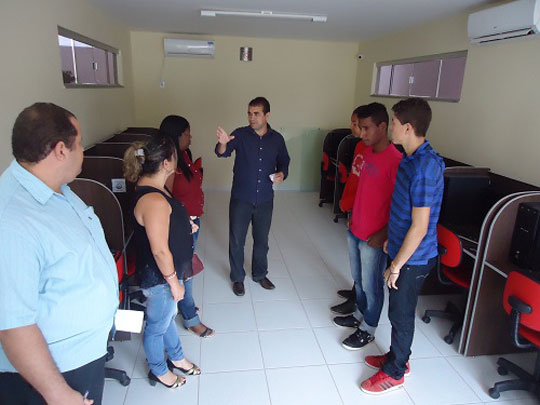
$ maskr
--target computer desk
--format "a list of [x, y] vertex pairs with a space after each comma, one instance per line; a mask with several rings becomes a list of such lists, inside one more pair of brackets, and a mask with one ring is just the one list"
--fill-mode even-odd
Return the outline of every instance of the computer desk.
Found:
[[469, 291], [462, 332], [459, 345], [459, 352], [467, 356], [508, 353], [519, 351], [510, 340], [508, 315], [503, 308], [503, 293], [508, 274], [517, 268], [508, 259], [513, 229], [519, 205], [524, 202], [540, 202], [540, 191], [515, 193], [504, 197], [494, 204], [484, 219], [475, 252], [473, 243], [467, 241], [463, 243], [464, 253], [474, 258], [473, 274]]

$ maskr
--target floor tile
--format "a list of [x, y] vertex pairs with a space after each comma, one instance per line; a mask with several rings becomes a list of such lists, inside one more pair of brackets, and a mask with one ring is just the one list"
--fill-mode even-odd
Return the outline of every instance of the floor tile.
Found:
[[313, 367], [291, 368], [267, 370], [267, 375], [268, 383], [272, 405], [289, 405], [293, 404], [312, 405], [336, 405], [344, 403], [341, 400], [329, 370], [326, 366], [317, 366]]
[[266, 379], [265, 372], [261, 370], [248, 371], [208, 374], [200, 375], [199, 401], [199, 405], [270, 405], [270, 401]]
[[288, 329], [295, 328], [308, 328], [310, 325], [301, 302], [288, 300], [289, 301], [268, 301], [254, 302], [254, 307], [258, 330]]
[[[483, 402], [494, 401], [498, 404], [499, 400], [495, 400], [489, 396], [488, 391], [493, 385], [496, 382], [516, 378], [510, 374], [506, 376], [500, 376], [497, 372], [497, 360], [500, 356], [485, 356], [471, 357], [455, 356], [447, 359], [454, 369], [457, 371]], [[508, 360], [513, 362], [524, 368], [527, 372], [532, 372], [537, 353], [522, 353], [520, 354], [511, 354], [501, 356]], [[535, 399], [532, 394], [524, 391], [507, 391], [501, 393], [500, 400]]]
[[242, 300], [242, 302], [236, 303], [206, 303], [204, 307], [204, 321], [206, 325], [214, 329], [217, 333], [247, 331], [253, 331], [257, 329], [255, 319], [252, 301]]
[[382, 354], [377, 345], [373, 342], [365, 346], [359, 350], [352, 351], [344, 348], [342, 345], [342, 341], [355, 331], [351, 328], [342, 328], [334, 326], [333, 327], [323, 328], [314, 328], [314, 332], [322, 351], [327, 364], [354, 363], [363, 362], [365, 357], [369, 355], [377, 355]]
[[260, 339], [264, 362], [266, 368], [287, 367], [315, 365], [325, 364], [325, 361], [320, 350], [319, 346], [311, 329], [293, 329], [290, 330], [266, 331], [260, 332]]
[[432, 359], [419, 359], [411, 362], [411, 375], [406, 378], [404, 387], [415, 405], [433, 405], [435, 402], [437, 405], [456, 404], [470, 404], [482, 402], [480, 399], [444, 358], [434, 358]]
[[339, 302], [340, 298], [335, 299], [327, 299], [305, 300], [301, 300], [304, 307], [310, 323], [312, 327], [326, 327], [333, 326], [332, 319], [336, 314], [331, 313], [330, 308], [332, 306]]
[[199, 377], [188, 377], [186, 384], [181, 387], [174, 389], [170, 389], [160, 384], [151, 387], [147, 379], [132, 379], [124, 404], [129, 405], [167, 404], [196, 404], [198, 399], [198, 393]]
[[245, 300], [250, 301], [250, 284], [246, 278], [245, 287], [245, 295], [241, 297], [235, 295], [232, 290], [232, 284], [228, 278], [224, 276], [219, 276], [212, 274], [206, 274], [204, 279], [203, 298], [203, 303], [209, 303], [242, 302]]
[[309, 277], [293, 278], [294, 284], [301, 299], [326, 299], [335, 298], [338, 289], [333, 279], [328, 275], [321, 276], [316, 275]]
[[223, 333], [217, 334], [213, 338], [202, 341], [201, 348], [201, 367], [204, 371], [209, 373], [213, 372], [236, 371], [247, 370], [262, 369], [263, 365], [258, 335], [257, 332], [244, 332], [240, 333]]
[[373, 375], [377, 371], [361, 363], [357, 364], [350, 364], [330, 365], [329, 367], [332, 375], [342, 399], [345, 405], [357, 405], [363, 403], [381, 405], [414, 405], [407, 393], [405, 389], [399, 389], [376, 397], [373, 395], [363, 393], [359, 387], [361, 382]]
[[140, 334], [132, 334], [132, 339], [128, 341], [116, 341], [108, 343], [115, 349], [114, 357], [106, 363], [106, 367], [117, 368], [125, 371], [130, 378], [133, 374], [133, 371], [135, 366], [137, 355], [140, 348], [142, 351], [142, 338]]
[[288, 277], [274, 277], [270, 280], [275, 284], [276, 288], [272, 290], [267, 290], [263, 288], [257, 283], [252, 282], [246, 283], [250, 285], [253, 301], [263, 301], [286, 300], [298, 300], [298, 295], [290, 278]]
[[[184, 353], [184, 356], [192, 362], [200, 366], [201, 360], [200, 352], [201, 348], [201, 338], [191, 334], [183, 336], [179, 336], [182, 344], [182, 349]], [[138, 354], [135, 366], [132, 377], [136, 379], [142, 378], [146, 379], [148, 372], [148, 368], [145, 351], [142, 345]]]
[[[123, 387], [118, 381], [106, 379], [105, 382], [103, 396], [102, 405], [123, 405], [129, 386]], [[92, 399], [91, 394], [88, 398]]]
[[[411, 349], [411, 359], [441, 357], [442, 355], [426, 337], [420, 329], [417, 326], [414, 333], [413, 342]], [[375, 341], [383, 353], [389, 352], [391, 341], [391, 332], [392, 328], [390, 324], [385, 324], [383, 325], [379, 325], [375, 334]]]

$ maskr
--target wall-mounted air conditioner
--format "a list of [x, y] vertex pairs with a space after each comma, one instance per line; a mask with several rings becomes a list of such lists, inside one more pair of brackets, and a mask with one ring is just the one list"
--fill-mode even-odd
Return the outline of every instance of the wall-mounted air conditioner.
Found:
[[513, 2], [490, 8], [473, 13], [469, 15], [468, 24], [468, 37], [472, 43], [482, 43], [530, 35], [539, 33], [540, 29], [540, 0], [518, 0]]
[[215, 46], [214, 41], [206, 40], [176, 39], [164, 38], [164, 50], [165, 56], [172, 57], [213, 57], [215, 50]]

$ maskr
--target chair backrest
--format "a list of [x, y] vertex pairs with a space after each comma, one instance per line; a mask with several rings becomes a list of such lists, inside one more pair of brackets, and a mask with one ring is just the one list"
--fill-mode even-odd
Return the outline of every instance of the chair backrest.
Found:
[[110, 249], [123, 252], [125, 248], [124, 229], [122, 210], [118, 201], [114, 193], [105, 186], [97, 181], [89, 179], [75, 178], [69, 185], [73, 192], [77, 194], [88, 206], [92, 206], [102, 225], [107, 243]]
[[114, 142], [118, 143], [118, 142], [122, 143], [126, 142], [131, 143], [138, 141], [147, 142], [151, 139], [151, 135], [143, 134], [121, 133], [120, 134], [116, 134], [104, 141], [106, 143]]
[[438, 244], [444, 247], [446, 252], [440, 255], [440, 263], [445, 266], [450, 267], [457, 267], [461, 263], [462, 255], [462, 247], [460, 239], [451, 231], [442, 225], [438, 223], [437, 230]]
[[119, 158], [123, 159], [125, 151], [133, 144], [130, 142], [106, 142], [96, 144], [89, 148], [84, 151], [84, 156], [110, 156]]
[[508, 301], [509, 297], [514, 296], [532, 308], [532, 312], [529, 314], [521, 314], [520, 319], [520, 324], [533, 330], [540, 331], [540, 283], [519, 272], [511, 272], [506, 282], [503, 299], [503, 305], [506, 312], [510, 315], [512, 308]]

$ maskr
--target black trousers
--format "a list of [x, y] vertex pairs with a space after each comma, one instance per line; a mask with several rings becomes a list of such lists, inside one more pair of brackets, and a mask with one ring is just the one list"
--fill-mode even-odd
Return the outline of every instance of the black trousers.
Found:
[[268, 273], [268, 263], [267, 256], [269, 248], [268, 242], [273, 210], [273, 200], [258, 205], [254, 205], [237, 199], [231, 198], [229, 208], [229, 258], [231, 271], [230, 278], [232, 282], [243, 282], [245, 277], [244, 262], [244, 250], [247, 231], [250, 223], [252, 226], [252, 234], [254, 242], [253, 246], [252, 265], [252, 277], [255, 282], [259, 281], [266, 277]]
[[[76, 369], [63, 373], [62, 374], [69, 386], [83, 395], [88, 391], [88, 398], [94, 400], [94, 405], [101, 405], [104, 386], [104, 378], [105, 356]], [[46, 403], [42, 396], [18, 373], [0, 373], [0, 405], [45, 405]]]
[[397, 289], [390, 289], [389, 300], [389, 310], [388, 315], [392, 326], [391, 335], [391, 344], [390, 351], [387, 355], [385, 362], [382, 368], [385, 373], [396, 379], [400, 379], [404, 374], [406, 370], [406, 364], [410, 357], [415, 325], [415, 315], [418, 298], [419, 293], [426, 279], [430, 272], [436, 264], [436, 256], [428, 261], [427, 265], [417, 265], [405, 266], [401, 269], [399, 278], [396, 283]]

